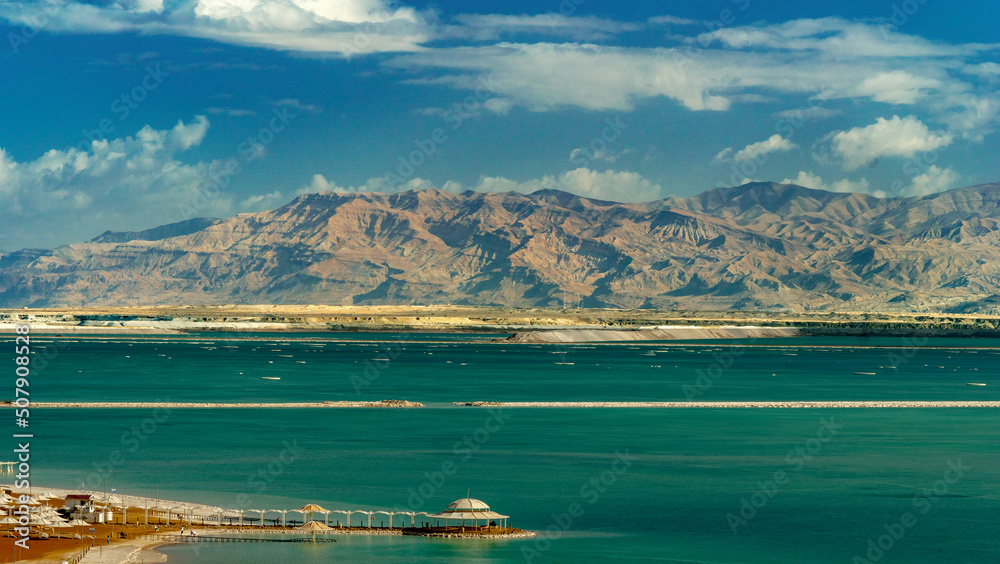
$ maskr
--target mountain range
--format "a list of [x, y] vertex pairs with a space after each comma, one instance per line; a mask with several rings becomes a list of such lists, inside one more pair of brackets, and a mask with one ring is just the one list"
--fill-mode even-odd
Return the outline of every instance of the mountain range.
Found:
[[645, 203], [615, 203], [548, 189], [530, 194], [426, 191], [395, 193], [323, 193], [302, 195], [278, 209], [223, 219], [199, 218], [136, 232], [106, 232], [87, 242], [48, 249], [25, 249], [0, 256], [0, 307], [183, 304], [440, 304], [786, 311], [892, 311], [972, 313], [1000, 313], [1000, 184], [986, 184], [920, 197], [880, 198], [864, 194], [830, 192], [786, 184], [752, 183], [737, 187], [714, 189], [690, 198], [671, 198]]

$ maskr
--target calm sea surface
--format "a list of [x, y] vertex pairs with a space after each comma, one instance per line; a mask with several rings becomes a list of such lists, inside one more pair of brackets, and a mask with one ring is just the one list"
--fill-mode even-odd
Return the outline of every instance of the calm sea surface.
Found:
[[498, 541], [342, 536], [336, 544], [261, 544], [164, 547], [172, 562], [242, 563], [355, 561], [470, 562], [854, 562], [855, 555], [879, 562], [997, 562], [1000, 558], [1000, 410], [978, 409], [506, 409], [500, 412], [450, 406], [451, 401], [498, 400], [707, 400], [1000, 399], [997, 365], [1000, 340], [934, 339], [917, 347], [901, 339], [813, 339], [629, 345], [537, 346], [494, 343], [482, 336], [284, 334], [280, 335], [210, 334], [191, 337], [68, 339], [38, 339], [34, 348], [52, 359], [37, 367], [31, 390], [34, 401], [312, 401], [398, 398], [425, 402], [425, 409], [243, 409], [154, 411], [150, 409], [49, 409], [32, 412], [34, 482], [38, 485], [102, 488], [104, 478], [120, 492], [233, 507], [294, 508], [311, 501], [330, 509], [407, 509], [435, 512], [469, 492], [512, 518], [512, 525], [547, 533], [533, 539]]

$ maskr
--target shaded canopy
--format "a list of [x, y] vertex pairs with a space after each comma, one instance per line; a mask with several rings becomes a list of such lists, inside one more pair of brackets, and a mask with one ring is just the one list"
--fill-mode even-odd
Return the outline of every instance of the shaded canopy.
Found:
[[294, 530], [303, 531], [329, 531], [334, 529], [322, 523], [315, 521], [310, 521], [298, 527]]
[[314, 504], [308, 504], [299, 509], [299, 511], [306, 512], [326, 512], [327, 510], [318, 505]]
[[451, 503], [445, 510], [439, 513], [428, 515], [429, 518], [458, 520], [475, 520], [480, 519], [487, 520], [508, 518], [509, 516], [499, 514], [490, 510], [489, 506], [480, 500], [471, 498], [464, 498]]

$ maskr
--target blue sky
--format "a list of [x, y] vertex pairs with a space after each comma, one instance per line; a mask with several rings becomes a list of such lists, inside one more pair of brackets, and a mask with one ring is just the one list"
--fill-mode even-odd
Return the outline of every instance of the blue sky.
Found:
[[538, 2], [387, 2], [383, 0], [157, 0], [0, 2], [0, 203], [8, 219], [0, 228], [0, 249], [46, 247], [89, 239], [106, 230], [140, 229], [197, 216], [222, 217], [281, 206], [300, 193], [320, 191], [397, 191], [418, 188], [528, 192], [547, 187], [615, 201], [647, 201], [756, 180], [788, 181], [820, 189], [914, 196], [1000, 179], [996, 170], [1000, 105], [1000, 7], [989, 1], [946, 3], [939, 0], [806, 2], [743, 0], [631, 3], [585, 0]]

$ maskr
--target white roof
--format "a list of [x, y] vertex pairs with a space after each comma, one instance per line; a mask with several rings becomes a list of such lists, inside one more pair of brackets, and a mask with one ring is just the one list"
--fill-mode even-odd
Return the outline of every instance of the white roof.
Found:
[[471, 498], [464, 498], [455, 501], [448, 505], [446, 509], [440, 513], [428, 515], [431, 518], [462, 520], [491, 519], [499, 519], [508, 518], [509, 516], [499, 514], [490, 510], [489, 506], [480, 500]]

